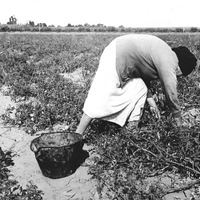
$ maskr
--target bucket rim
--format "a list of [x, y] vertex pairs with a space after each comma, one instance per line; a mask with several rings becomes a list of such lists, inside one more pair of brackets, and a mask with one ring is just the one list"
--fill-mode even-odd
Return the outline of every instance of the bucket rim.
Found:
[[[41, 135], [35, 138], [31, 141], [30, 147], [31, 151], [33, 151], [35, 153], [37, 153], [40, 149], [44, 148], [42, 149], [47, 148], [60, 148], [64, 147], [70, 149], [68, 148], [72, 148], [78, 145], [79, 143], [80, 145], [84, 143], [84, 139], [83, 138], [78, 140], [78, 141], [73, 143], [73, 144], [64, 145], [60, 146], [42, 146], [37, 149], [37, 151], [34, 151], [33, 149], [34, 142], [40, 138], [45, 135], [48, 135], [52, 134], [52, 135], [56, 133], [74, 133], [76, 132], [68, 131], [57, 131], [53, 132], [41, 133]], [[82, 137], [80, 134], [79, 135]], [[77, 132], [76, 134], [78, 134]]]

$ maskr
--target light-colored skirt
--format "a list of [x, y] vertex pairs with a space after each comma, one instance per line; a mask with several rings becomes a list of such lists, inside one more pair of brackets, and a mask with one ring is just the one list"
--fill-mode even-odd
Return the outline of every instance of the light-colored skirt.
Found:
[[145, 84], [142, 79], [138, 78], [129, 80], [121, 89], [120, 85], [119, 80], [116, 70], [116, 43], [114, 39], [105, 49], [100, 59], [100, 63], [90, 89], [88, 95], [84, 104], [83, 110], [85, 114], [92, 118], [100, 119], [108, 121], [113, 122], [123, 127], [127, 120], [130, 121], [138, 121], [142, 114], [142, 110], [146, 101], [147, 93], [147, 88]]

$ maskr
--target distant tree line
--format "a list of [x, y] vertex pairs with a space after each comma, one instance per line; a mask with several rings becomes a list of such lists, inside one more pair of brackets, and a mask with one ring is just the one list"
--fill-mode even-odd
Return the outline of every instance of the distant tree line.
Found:
[[185, 32], [200, 32], [200, 28], [194, 27], [185, 27], [187, 28], [178, 27], [170, 28], [172, 27], [160, 28], [137, 28], [118, 26], [120, 27], [110, 26], [100, 26], [96, 25], [91, 26], [79, 25], [73, 26], [69, 24], [67, 26], [63, 27], [64, 26], [59, 26], [55, 27], [54, 25], [47, 26], [45, 23], [41, 23], [34, 25], [31, 23], [29, 24], [24, 25], [14, 24], [0, 24], [0, 32], [25, 32], [23, 31], [30, 32], [164, 32], [180, 32], [178, 33]]
[[46, 23], [41, 23], [35, 24], [34, 21], [30, 21], [26, 24], [17, 24], [17, 20], [15, 16], [11, 16], [8, 23], [6, 24], [0, 24], [0, 32], [21, 32], [25, 31], [30, 32], [180, 32], [200, 32], [200, 28], [194, 27], [178, 27], [170, 28], [172, 27], [156, 28], [136, 28], [120, 26], [119, 27], [111, 26], [106, 26], [102, 24], [92, 25], [85, 23], [84, 25], [78, 24], [80, 25], [73, 25], [69, 23], [65, 26], [59, 26], [55, 27], [54, 25], [49, 25], [48, 27]]

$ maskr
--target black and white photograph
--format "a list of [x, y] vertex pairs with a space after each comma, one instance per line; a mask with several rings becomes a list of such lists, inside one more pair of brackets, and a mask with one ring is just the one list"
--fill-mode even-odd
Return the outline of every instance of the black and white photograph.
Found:
[[0, 200], [200, 200], [200, 16], [199, 0], [191, 0], [72, 0], [7, 0], [1, 2], [0, 23]]

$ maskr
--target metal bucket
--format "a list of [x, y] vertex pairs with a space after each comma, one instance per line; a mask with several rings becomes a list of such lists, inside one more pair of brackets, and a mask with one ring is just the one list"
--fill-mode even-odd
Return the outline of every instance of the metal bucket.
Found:
[[67, 132], [56, 132], [44, 133], [40, 136], [36, 138], [31, 142], [30, 147], [31, 149], [35, 154], [36, 159], [41, 170], [43, 175], [47, 177], [55, 179], [60, 178], [62, 178], [70, 175], [74, 173], [76, 170], [79, 164], [80, 156], [81, 155], [83, 150], [82, 149], [84, 143], [81, 135], [73, 132], [65, 131]]

